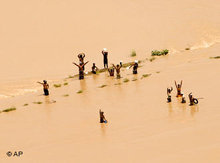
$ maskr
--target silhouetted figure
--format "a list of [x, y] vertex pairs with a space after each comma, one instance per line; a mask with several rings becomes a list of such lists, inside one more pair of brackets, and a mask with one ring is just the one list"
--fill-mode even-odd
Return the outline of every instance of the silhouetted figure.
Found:
[[129, 68], [133, 67], [133, 74], [137, 74], [138, 72], [137, 73], [138, 65], [138, 61], [136, 60], [134, 64], [132, 64]]
[[96, 66], [94, 62], [92, 68], [92, 73], [95, 74], [96, 74], [96, 73], [98, 70], [97, 66]]
[[177, 85], [176, 81], [175, 80], [175, 85], [177, 90], [177, 94], [176, 97], [182, 97], [181, 91], [182, 85], [182, 81], [181, 79], [181, 83]]
[[167, 96], [167, 101], [168, 103], [172, 101], [171, 98], [171, 93], [173, 89], [172, 86], [171, 88], [167, 88], [167, 94], [168, 98]]
[[104, 68], [108, 68], [108, 52], [106, 48], [104, 48], [102, 52], [104, 61]]
[[43, 80], [43, 83], [39, 82], [36, 83], [38, 83], [42, 85], [43, 85], [43, 87], [44, 95], [47, 96], [49, 95], [49, 91], [48, 88], [49, 90], [49, 85], [46, 80]]
[[181, 103], [186, 103], [186, 101], [184, 93], [182, 93], [182, 99]]
[[191, 106], [195, 104], [198, 104], [198, 99], [194, 98], [192, 94], [192, 92], [188, 95], [189, 97], [190, 103], [190, 107]]
[[84, 78], [84, 71], [83, 67], [90, 61], [85, 62], [87, 63], [82, 64], [82, 63], [79, 65], [73, 62], [73, 64], [77, 66], [79, 69], [79, 80], [85, 79]]
[[104, 111], [103, 113], [100, 109], [99, 111], [100, 117], [100, 123], [107, 123], [107, 121], [104, 115]]
[[[84, 53], [80, 53], [79, 55], [78, 53], [79, 63], [80, 64], [84, 64], [85, 53], [84, 55]], [[83, 70], [85, 70], [84, 66], [83, 65]]]
[[113, 66], [115, 68], [117, 75], [117, 79], [120, 79], [121, 78], [120, 74], [120, 70], [122, 66], [121, 67], [118, 63], [115, 67], [114, 63]]
[[110, 68], [109, 70], [108, 68], [109, 75], [114, 77], [114, 71], [115, 69], [114, 68]]

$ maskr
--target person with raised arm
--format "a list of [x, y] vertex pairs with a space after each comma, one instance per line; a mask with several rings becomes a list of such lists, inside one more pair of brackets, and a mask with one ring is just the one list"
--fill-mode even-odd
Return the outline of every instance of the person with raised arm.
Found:
[[116, 70], [112, 67], [113, 68], [108, 68], [109, 75], [113, 77], [114, 77], [114, 70]]
[[49, 91], [48, 88], [49, 90], [49, 85], [46, 80], [43, 80], [43, 84], [42, 82], [36, 82], [42, 85], [43, 87], [44, 95], [47, 96], [49, 95]]
[[182, 87], [182, 79], [180, 84], [177, 84], [175, 80], [175, 84], [177, 90], [177, 94], [176, 97], [182, 97], [181, 89]]
[[[84, 64], [85, 53], [84, 55], [84, 53], [80, 53], [79, 55], [78, 53], [79, 63], [80, 64]], [[84, 67], [83, 65], [83, 70], [85, 70]]]
[[138, 65], [138, 60], [134, 60], [136, 61], [132, 64], [131, 65], [129, 68], [129, 70], [132, 66], [133, 68], [133, 74], [137, 74], [138, 72], [137, 73]]
[[104, 66], [104, 68], [108, 68], [108, 52], [106, 48], [104, 48], [102, 52], [103, 56]]
[[120, 74], [120, 70], [122, 66], [121, 67], [118, 63], [115, 67], [114, 63], [113, 66], [115, 68], [117, 75], [117, 79], [120, 79], [121, 78]]
[[171, 98], [171, 93], [173, 89], [172, 86], [171, 88], [167, 88], [167, 97], [168, 95], [167, 101], [168, 103], [172, 101]]
[[77, 66], [79, 69], [79, 80], [85, 79], [84, 78], [84, 66], [90, 61], [87, 61], [87, 62], [83, 64], [81, 62], [79, 65], [73, 62], [73, 64]]

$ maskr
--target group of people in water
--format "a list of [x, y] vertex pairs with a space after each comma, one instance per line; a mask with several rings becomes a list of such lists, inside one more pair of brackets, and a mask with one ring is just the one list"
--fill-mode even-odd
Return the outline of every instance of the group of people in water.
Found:
[[[112, 67], [109, 68], [108, 61], [108, 52], [106, 48], [105, 47], [102, 51], [104, 67], [106, 70], [107, 68], [110, 76], [114, 76], [115, 73], [114, 73], [116, 70], [116, 75], [117, 79], [120, 79], [121, 77], [120, 73], [120, 69], [121, 69], [123, 65], [121, 61], [120, 64], [115, 65], [113, 64], [112, 63]], [[84, 74], [85, 66], [88, 62], [89, 61], [85, 62], [84, 61], [85, 55], [84, 53], [80, 53], [78, 56], [79, 60], [79, 64], [76, 64], [74, 61], [73, 64], [76, 65], [79, 69], [79, 80], [85, 79], [84, 78]], [[130, 66], [129, 69], [132, 67], [133, 67], [133, 74], [137, 74], [138, 65], [138, 61], [136, 59], [135, 63]], [[93, 64], [91, 73], [92, 72], [93, 74], [97, 74], [97, 72], [99, 69], [95, 64], [94, 62]]]
[[[180, 83], [181, 84], [177, 84], [176, 80], [175, 83], [175, 85], [177, 90], [177, 94], [176, 97], [180, 97], [182, 98], [181, 103], [186, 103], [186, 100], [184, 95], [181, 91], [182, 87], [182, 82], [183, 84], [182, 79]], [[197, 104], [198, 104], [198, 99], [194, 98], [192, 94], [192, 92], [188, 95], [190, 103], [189, 105], [191, 106]], [[169, 104], [172, 100], [171, 99], [171, 93], [173, 90], [173, 88], [171, 87], [169, 88], [167, 88], [167, 97], [168, 95], [167, 100], [167, 101]]]
[[[122, 67], [123, 66], [122, 61], [118, 64], [116, 65], [112, 64], [112, 67], [109, 68], [108, 65], [108, 52], [106, 48], [105, 47], [102, 51], [103, 57], [104, 69], [107, 69], [111, 77], [114, 77], [114, 73], [116, 70], [116, 78], [119, 79], [121, 78], [120, 71], [120, 70]], [[80, 80], [84, 79], [84, 75], [85, 65], [90, 61], [84, 62], [85, 55], [84, 53], [80, 53], [79, 55], [78, 53], [79, 63], [80, 64], [78, 64], [74, 62], [72, 63], [75, 65], [79, 68], [79, 80]], [[176, 84], [178, 83], [175, 80], [175, 85], [177, 90], [177, 94], [176, 97], [180, 97], [182, 98], [181, 103], [186, 103], [186, 100], [184, 95], [181, 91], [183, 82], [181, 80], [180, 84]], [[44, 95], [47, 96], [49, 95], [49, 85], [46, 80], [43, 80], [43, 82], [36, 82], [43, 86]], [[191, 93], [187, 96], [189, 97], [190, 105], [190, 106], [193, 105], [198, 104], [198, 99], [197, 99], [193, 97], [192, 93]], [[136, 59], [135, 62], [131, 64], [128, 68], [129, 69], [133, 67], [133, 74], [137, 74], [138, 65], [138, 61]], [[169, 87], [171, 88], [167, 88], [167, 101], [168, 103], [172, 102], [171, 95], [172, 90], [173, 92], [173, 87]], [[100, 110], [99, 111], [100, 119], [100, 123], [107, 123], [107, 121], [104, 115], [104, 112]], [[97, 74], [98, 68], [95, 64], [94, 62], [91, 69], [91, 71], [93, 74]]]
[[[120, 70], [122, 67], [123, 66], [122, 61], [119, 62], [121, 63], [116, 65], [112, 64], [112, 67], [109, 68], [108, 63], [108, 52], [106, 48], [105, 47], [102, 51], [103, 59], [104, 69], [107, 69], [111, 77], [115, 77], [114, 76], [116, 70], [116, 75], [117, 79], [121, 79]], [[79, 55], [78, 53], [79, 64], [78, 64], [74, 62], [72, 63], [75, 65], [79, 68], [79, 80], [80, 80], [84, 79], [84, 75], [85, 65], [90, 61], [84, 62], [85, 55], [84, 53], [80, 53]], [[49, 95], [49, 85], [46, 80], [43, 80], [43, 82], [36, 82], [43, 86], [44, 95], [47, 96]], [[129, 69], [133, 67], [133, 74], [137, 74], [138, 65], [138, 61], [136, 59], [135, 62], [128, 67]], [[100, 123], [107, 123], [107, 120], [105, 119], [104, 112], [100, 110], [99, 111], [100, 119]], [[94, 62], [91, 69], [91, 71], [93, 74], [97, 74], [97, 72], [99, 69]]]

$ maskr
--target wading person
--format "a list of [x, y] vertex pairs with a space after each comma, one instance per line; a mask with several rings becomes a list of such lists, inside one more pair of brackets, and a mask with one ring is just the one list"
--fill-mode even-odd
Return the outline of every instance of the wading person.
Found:
[[98, 70], [97, 65], [96, 67], [95, 63], [93, 63], [92, 70], [91, 72], [94, 74], [96, 74], [96, 73]]
[[100, 110], [99, 109], [100, 119], [100, 123], [107, 123], [107, 121], [104, 115], [104, 112]]
[[113, 66], [116, 70], [117, 75], [117, 79], [120, 79], [121, 78], [120, 74], [120, 70], [122, 66], [121, 67], [118, 63], [115, 67], [114, 63]]
[[114, 68], [110, 68], [109, 70], [108, 68], [109, 75], [114, 77]]
[[135, 60], [135, 63], [130, 66], [129, 68], [133, 67], [133, 74], [137, 74], [138, 72], [137, 73], [138, 66], [138, 62], [139, 61]]
[[108, 52], [106, 48], [104, 48], [102, 52], [103, 56], [104, 66], [104, 68], [108, 68]]
[[173, 89], [172, 86], [171, 88], [167, 88], [167, 94], [168, 98], [167, 96], [167, 101], [168, 103], [172, 101], [171, 98], [171, 93]]
[[[79, 55], [78, 53], [79, 63], [80, 64], [84, 64], [85, 53], [84, 55], [84, 53], [80, 53]], [[83, 70], [85, 70], [84, 67], [83, 65]]]
[[84, 71], [83, 67], [90, 61], [87, 61], [87, 62], [83, 64], [81, 62], [80, 65], [77, 64], [73, 62], [73, 64], [77, 66], [79, 69], [79, 80], [85, 79], [84, 78]]
[[185, 96], [183, 92], [182, 94], [182, 99], [181, 103], [186, 103]]
[[177, 84], [175, 80], [175, 85], [177, 90], [177, 93], [176, 97], [182, 97], [181, 91], [182, 85], [182, 79], [180, 84]]
[[198, 99], [194, 98], [192, 94], [192, 92], [188, 95], [189, 97], [190, 103], [190, 107], [191, 106], [195, 104], [198, 104]]
[[38, 83], [42, 85], [43, 85], [43, 87], [44, 95], [47, 96], [49, 95], [49, 91], [48, 88], [49, 90], [49, 85], [46, 80], [43, 80], [43, 83], [39, 82], [36, 83]]

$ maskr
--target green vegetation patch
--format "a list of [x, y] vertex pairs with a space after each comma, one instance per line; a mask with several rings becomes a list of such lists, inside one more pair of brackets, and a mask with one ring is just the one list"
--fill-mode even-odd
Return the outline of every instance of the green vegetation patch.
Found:
[[131, 80], [133, 81], [137, 81], [137, 79], [135, 78], [133, 79]]
[[126, 78], [122, 81], [126, 83], [127, 82], [129, 82], [129, 79]]
[[53, 86], [56, 88], [58, 88], [62, 86], [61, 84], [54, 84]]
[[220, 56], [216, 56], [214, 57], [210, 57], [210, 59], [220, 59]]
[[67, 97], [70, 96], [68, 95], [70, 94], [66, 94], [62, 96]]
[[99, 86], [99, 88], [103, 88], [107, 86], [108, 85], [103, 85]]
[[190, 50], [190, 48], [185, 48], [185, 50]]
[[24, 106], [28, 106], [30, 104], [25, 103], [27, 104], [22, 105]]
[[63, 84], [64, 86], [68, 85], [68, 82], [66, 82]]
[[152, 62], [157, 58], [153, 57], [148, 60], [151, 62]]
[[14, 107], [12, 107], [10, 108], [5, 109], [1, 112], [8, 112], [16, 110], [16, 108]]
[[149, 77], [151, 74], [143, 74], [142, 77], [143, 78]]
[[132, 50], [131, 54], [130, 55], [131, 57], [135, 57], [137, 55], [135, 50]]
[[77, 90], [77, 94], [83, 93], [83, 90], [79, 90], [78, 92]]
[[40, 104], [44, 103], [39, 101], [37, 102], [33, 102], [33, 104]]
[[152, 51], [151, 54], [153, 56], [161, 56], [166, 55], [170, 52], [169, 51], [168, 49], [165, 49], [160, 51], [156, 50]]

